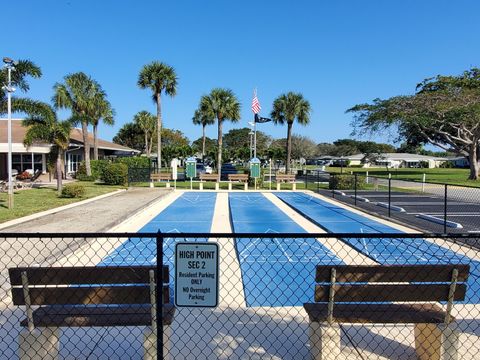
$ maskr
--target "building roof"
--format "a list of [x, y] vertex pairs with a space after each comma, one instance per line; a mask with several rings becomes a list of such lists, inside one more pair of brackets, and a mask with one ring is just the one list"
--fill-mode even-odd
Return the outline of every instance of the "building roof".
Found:
[[[447, 158], [438, 157], [406, 153], [382, 153], [380, 155], [382, 160], [405, 161], [409, 162], [422, 161], [434, 160], [435, 161], [446, 161]], [[356, 155], [347, 156], [344, 158], [351, 160], [362, 160], [365, 155], [363, 154], [354, 154]]]
[[[26, 134], [27, 128], [22, 126], [22, 119], [12, 119], [12, 143], [23, 144], [23, 140]], [[140, 151], [134, 149], [107, 141], [106, 140], [98, 139], [99, 149], [103, 149], [119, 151], [130, 152], [134, 152], [138, 153]], [[83, 138], [81, 129], [73, 128], [70, 134], [70, 140], [78, 146], [83, 146]], [[0, 144], [8, 142], [7, 126], [8, 122], [3, 117], [0, 121]], [[88, 142], [93, 148], [93, 134], [88, 132]]]

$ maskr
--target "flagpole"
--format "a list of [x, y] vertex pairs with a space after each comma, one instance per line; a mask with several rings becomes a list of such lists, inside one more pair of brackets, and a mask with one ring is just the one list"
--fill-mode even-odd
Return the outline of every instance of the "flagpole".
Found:
[[254, 158], [257, 158], [257, 151], [256, 134], [256, 122], [254, 118]]

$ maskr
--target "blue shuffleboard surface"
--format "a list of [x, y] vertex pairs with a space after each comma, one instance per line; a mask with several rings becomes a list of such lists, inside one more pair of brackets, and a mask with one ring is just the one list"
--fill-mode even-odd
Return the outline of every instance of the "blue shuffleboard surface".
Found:
[[[164, 259], [164, 263], [173, 267], [174, 257], [174, 245], [175, 241], [193, 241], [196, 239], [173, 239], [168, 237], [168, 233], [199, 232], [207, 233], [210, 232], [216, 200], [216, 193], [208, 192], [188, 192], [183, 194], [142, 228], [138, 232], [162, 232], [165, 236], [163, 245]], [[114, 250], [106, 257], [102, 261], [99, 265], [145, 265], [156, 264], [156, 242], [154, 238], [130, 238], [120, 246]], [[197, 239], [200, 241], [205, 241], [208, 239]]]
[[[470, 278], [468, 282], [468, 286], [466, 302], [471, 303], [480, 303], [480, 283], [476, 280], [480, 275], [480, 262], [423, 239], [395, 238], [391, 239], [379, 238], [372, 239], [352, 238], [341, 239], [360, 252], [381, 264], [443, 264], [448, 263], [457, 264], [462, 263], [470, 265]], [[274, 194], [299, 213], [325, 230], [332, 233], [402, 233], [401, 231], [331, 203], [301, 192], [284, 193], [279, 192]]]
[[277, 233], [305, 233], [305, 230], [292, 220], [260, 193], [230, 193], [229, 202], [232, 227], [235, 233], [256, 233], [269, 234], [269, 238], [236, 238], [236, 247], [240, 264], [247, 306], [300, 306], [305, 302], [312, 301], [314, 290], [314, 274], [315, 266], [319, 264], [339, 264], [343, 262], [315, 239], [287, 239], [275, 237]]

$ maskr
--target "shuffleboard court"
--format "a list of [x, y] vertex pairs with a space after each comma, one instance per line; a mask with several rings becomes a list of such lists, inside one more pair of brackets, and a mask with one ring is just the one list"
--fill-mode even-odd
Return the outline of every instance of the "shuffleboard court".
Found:
[[229, 202], [232, 227], [236, 233], [261, 233], [272, 234], [269, 239], [249, 238], [236, 238], [236, 244], [241, 270], [247, 306], [300, 306], [311, 299], [313, 293], [314, 273], [315, 266], [319, 264], [342, 264], [343, 262], [315, 239], [291, 239], [275, 238], [275, 233], [306, 233], [303, 229], [260, 193], [231, 193], [229, 197]]
[[[466, 263], [471, 265], [466, 303], [480, 303], [479, 293], [480, 287], [478, 280], [480, 276], [480, 263], [467, 257], [423, 239], [387, 239], [383, 238], [371, 239], [344, 238], [343, 241], [370, 258], [381, 264], [425, 264]], [[278, 192], [275, 195], [298, 212], [327, 231], [333, 233], [400, 233], [402, 232], [389, 226], [362, 216], [342, 207], [301, 192], [283, 193]]]
[[[175, 239], [168, 238], [168, 233], [192, 232], [201, 232], [206, 233], [210, 232], [215, 205], [216, 197], [216, 193], [208, 192], [186, 192], [143, 227], [139, 232], [156, 232], [160, 231], [166, 235], [163, 245], [164, 257], [164, 263], [170, 265], [173, 269], [174, 249], [174, 245]], [[100, 265], [143, 265], [156, 264], [156, 243], [155, 239], [149, 238], [130, 238], [101, 261]], [[184, 239], [190, 241], [194, 241], [194, 239]]]

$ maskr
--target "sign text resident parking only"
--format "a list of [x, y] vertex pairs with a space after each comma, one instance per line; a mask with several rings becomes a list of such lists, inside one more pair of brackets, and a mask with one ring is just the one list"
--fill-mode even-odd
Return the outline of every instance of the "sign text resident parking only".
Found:
[[216, 307], [218, 304], [219, 263], [218, 256], [219, 252], [217, 243], [203, 242], [177, 242], [175, 248], [175, 305], [178, 307]]

